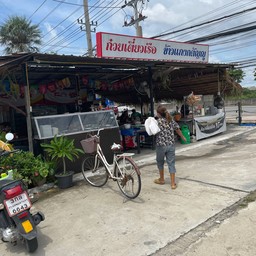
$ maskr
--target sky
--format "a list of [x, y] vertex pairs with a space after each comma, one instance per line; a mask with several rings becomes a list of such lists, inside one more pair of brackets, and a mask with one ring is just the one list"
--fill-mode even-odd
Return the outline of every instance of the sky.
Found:
[[[256, 0], [167, 0], [126, 0], [127, 3], [133, 2], [137, 2], [137, 8], [139, 13], [146, 17], [141, 23], [143, 37], [152, 37], [167, 34], [156, 38], [162, 40], [169, 40], [183, 42], [212, 34], [230, 31], [232, 29], [239, 29], [255, 25]], [[15, 15], [24, 16], [31, 21], [31, 24], [37, 24], [42, 32], [42, 38], [43, 42], [39, 52], [46, 53], [52, 53], [84, 56], [87, 52], [87, 44], [86, 35], [83, 25], [77, 22], [78, 18], [82, 23], [85, 21], [84, 16], [83, 0], [0, 0], [1, 15], [0, 20], [0, 25], [4, 24], [8, 17]], [[241, 84], [244, 87], [256, 86], [256, 82], [254, 79], [253, 72], [256, 67], [255, 45], [256, 39], [255, 30], [224, 37], [218, 37], [217, 39], [200, 42], [209, 45], [209, 63], [227, 63], [234, 62], [242, 64], [246, 75]], [[88, 0], [89, 17], [92, 24], [91, 29], [92, 44], [95, 46], [96, 36], [96, 32], [105, 32], [130, 35], [136, 35], [136, 30], [134, 26], [124, 26], [125, 21], [129, 23], [134, 13], [134, 6], [125, 5], [125, 0], [92, 0]], [[0, 47], [0, 54], [4, 55], [3, 47]], [[198, 26], [203, 23], [207, 23], [204, 26]], [[251, 64], [250, 58], [255, 65]], [[183, 30], [178, 33], [177, 30]]]

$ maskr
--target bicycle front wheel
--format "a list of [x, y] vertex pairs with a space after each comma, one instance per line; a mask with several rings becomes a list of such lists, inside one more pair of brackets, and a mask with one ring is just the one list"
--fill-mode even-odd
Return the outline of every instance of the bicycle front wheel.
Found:
[[134, 161], [130, 158], [128, 157], [122, 156], [117, 160], [117, 164], [115, 167], [115, 172], [114, 170], [115, 175], [117, 178], [117, 182], [120, 189], [123, 194], [127, 197], [131, 199], [132, 199], [136, 198], [139, 194], [141, 190], [141, 178], [140, 173], [138, 167]]
[[[108, 180], [109, 176], [106, 168], [102, 161], [102, 160], [97, 157], [93, 156], [89, 156], [87, 157], [86, 157], [82, 164], [82, 173], [86, 181], [93, 186], [98, 187], [105, 185]], [[96, 161], [96, 165], [95, 163]]]

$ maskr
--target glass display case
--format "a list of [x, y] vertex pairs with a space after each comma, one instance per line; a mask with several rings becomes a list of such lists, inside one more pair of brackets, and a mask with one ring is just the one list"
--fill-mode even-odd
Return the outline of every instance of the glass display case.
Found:
[[106, 111], [83, 112], [69, 114], [53, 115], [32, 117], [33, 122], [33, 126], [34, 136], [35, 139], [48, 139], [53, 137], [56, 135], [70, 135], [88, 132], [96, 131], [102, 128], [118, 128], [118, 124], [113, 110], [104, 110]]

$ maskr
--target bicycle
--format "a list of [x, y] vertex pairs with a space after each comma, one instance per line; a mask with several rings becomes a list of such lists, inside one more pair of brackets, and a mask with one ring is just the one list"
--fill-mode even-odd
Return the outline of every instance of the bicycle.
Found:
[[109, 178], [117, 182], [119, 188], [124, 195], [129, 198], [132, 199], [136, 198], [140, 193], [141, 189], [141, 174], [137, 165], [131, 157], [135, 154], [133, 153], [121, 153], [121, 145], [115, 143], [110, 147], [114, 154], [113, 157], [113, 164], [109, 164], [106, 159], [100, 145], [100, 131], [105, 129], [99, 129], [96, 135], [92, 135], [88, 138], [81, 141], [82, 146], [86, 154], [88, 154], [82, 163], [82, 173], [86, 181], [91, 185], [96, 187], [100, 187], [104, 186], [107, 182]]

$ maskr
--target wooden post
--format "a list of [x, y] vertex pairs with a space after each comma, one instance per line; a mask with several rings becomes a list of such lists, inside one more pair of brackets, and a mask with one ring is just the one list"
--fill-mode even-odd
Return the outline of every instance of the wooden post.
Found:
[[32, 152], [33, 152], [33, 140], [31, 120], [31, 116], [30, 114], [31, 110], [30, 97], [30, 92], [29, 85], [28, 74], [27, 63], [26, 63], [24, 64], [23, 64], [25, 80], [24, 92], [25, 100], [26, 118], [27, 128], [27, 132], [29, 151]]
[[238, 120], [238, 124], [241, 125], [242, 121], [242, 106], [241, 102], [238, 102], [238, 112], [237, 110], [238, 114], [238, 118], [237, 116]]

